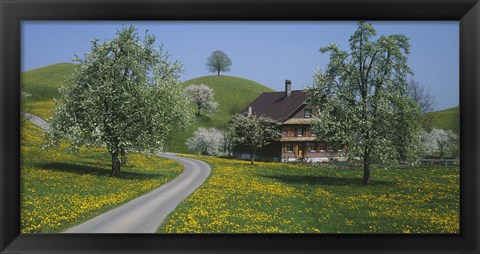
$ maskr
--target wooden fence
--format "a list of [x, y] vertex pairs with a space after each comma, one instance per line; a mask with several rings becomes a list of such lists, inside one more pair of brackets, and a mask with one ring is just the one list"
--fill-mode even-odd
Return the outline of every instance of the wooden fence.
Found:
[[431, 166], [437, 165], [452, 166], [458, 166], [459, 164], [459, 159], [422, 159], [420, 160], [423, 164], [427, 164]]

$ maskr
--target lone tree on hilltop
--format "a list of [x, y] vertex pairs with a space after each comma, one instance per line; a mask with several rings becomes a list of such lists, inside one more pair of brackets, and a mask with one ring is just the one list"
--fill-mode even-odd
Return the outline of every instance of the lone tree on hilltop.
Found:
[[232, 61], [230, 59], [223, 51], [217, 50], [216, 50], [208, 57], [207, 62], [207, 66], [209, 71], [214, 73], [217, 72], [217, 75], [220, 75], [220, 72], [225, 72], [230, 71], [230, 66], [232, 65]]
[[87, 145], [104, 146], [111, 155], [111, 176], [120, 176], [121, 166], [125, 163], [127, 150], [132, 149], [144, 152], [163, 150], [169, 137], [176, 131], [187, 125], [191, 117], [188, 102], [183, 95], [178, 80], [181, 67], [180, 62], [169, 62], [169, 54], [164, 54], [162, 48], [158, 49], [154, 48], [155, 37], [146, 33], [142, 42], [135, 28], [131, 26], [117, 31], [115, 37], [110, 41], [101, 42], [97, 40], [93, 40], [90, 52], [86, 53], [83, 58], [74, 58], [80, 65], [72, 75], [68, 83], [60, 89], [60, 98], [55, 101], [56, 107], [51, 123], [50, 141], [54, 145], [63, 138], [67, 138], [72, 141], [74, 148]]
[[235, 146], [243, 146], [251, 151], [251, 165], [254, 164], [255, 157], [257, 150], [269, 144], [273, 141], [280, 137], [279, 124], [271, 118], [253, 115], [247, 116], [240, 114], [236, 114], [229, 123], [229, 127], [231, 135], [231, 138]]
[[350, 51], [340, 50], [336, 44], [331, 44], [320, 49], [320, 53], [330, 53], [330, 61], [324, 71], [318, 71], [314, 76], [314, 84], [308, 89], [312, 99], [312, 105], [316, 114], [313, 125], [314, 132], [320, 140], [324, 140], [333, 144], [349, 144], [348, 156], [363, 158], [363, 183], [368, 184], [371, 178], [371, 168], [373, 164], [387, 165], [398, 161], [399, 155], [397, 132], [403, 127], [402, 143], [407, 145], [402, 149], [405, 159], [414, 162], [417, 158], [421, 149], [420, 138], [421, 127], [418, 118], [420, 111], [417, 105], [408, 95], [406, 81], [407, 75], [412, 73], [407, 63], [407, 56], [410, 52], [409, 40], [405, 35], [397, 34], [386, 36], [381, 36], [375, 40], [376, 32], [372, 25], [364, 22], [359, 22], [358, 27], [349, 40]]
[[196, 116], [200, 116], [202, 110], [207, 113], [211, 113], [215, 112], [218, 107], [218, 103], [214, 99], [214, 90], [206, 85], [201, 84], [199, 85], [190, 85], [184, 89], [184, 93], [187, 99], [194, 103], [197, 107]]

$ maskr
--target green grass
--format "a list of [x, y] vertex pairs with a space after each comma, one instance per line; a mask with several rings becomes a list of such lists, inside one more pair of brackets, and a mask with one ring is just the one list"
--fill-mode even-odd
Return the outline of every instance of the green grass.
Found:
[[111, 156], [103, 149], [99, 148], [82, 149], [76, 153], [70, 152], [65, 143], [58, 148], [41, 149], [45, 142], [42, 130], [28, 122], [22, 131], [21, 162], [21, 233], [49, 233], [60, 232], [120, 205], [158, 187], [174, 178], [184, 170], [181, 164], [174, 161], [135, 153], [129, 153], [127, 163], [122, 169], [122, 177], [114, 178], [109, 176]]
[[27, 71], [21, 74], [21, 80], [22, 88], [26, 91], [31, 94], [29, 101], [51, 101], [54, 97], [58, 97], [58, 88], [65, 82], [68, 77], [75, 69], [77, 65], [69, 63], [59, 63]]
[[32, 101], [27, 103], [26, 108], [26, 112], [27, 112], [40, 117], [48, 121], [53, 114], [55, 106], [55, 105], [53, 100], [50, 100], [46, 101]]
[[270, 92], [274, 90], [254, 81], [238, 77], [219, 75], [215, 75], [213, 76], [206, 76], [193, 79], [186, 81], [182, 84], [183, 88], [193, 84], [204, 84], [215, 90], [215, 100], [219, 103], [218, 112], [212, 115], [210, 119], [225, 122], [230, 120], [232, 113], [236, 113], [243, 108], [254, 99], [263, 92]]
[[61, 85], [65, 83], [70, 74], [74, 71], [77, 65], [69, 63], [59, 63], [27, 71], [21, 74], [21, 85], [22, 89], [29, 93], [31, 96], [27, 98], [24, 104], [24, 110], [30, 113], [46, 119], [50, 118], [54, 110], [54, 104], [53, 99], [59, 97], [59, 92], [58, 90]]
[[180, 233], [265, 233], [269, 232], [284, 233], [459, 233], [459, 168], [408, 168], [374, 169], [371, 185], [366, 186], [361, 183], [362, 173], [361, 168], [337, 169], [278, 163], [258, 163], [254, 166], [250, 166], [247, 161], [201, 157], [196, 157], [208, 162], [213, 168], [210, 178], [195, 192], [180, 204], [159, 228], [157, 232]]
[[176, 152], [188, 152], [185, 142], [200, 126], [207, 127], [221, 128], [227, 124], [233, 114], [237, 113], [245, 107], [259, 95], [263, 92], [270, 92], [274, 90], [254, 81], [242, 78], [222, 75], [215, 75], [213, 76], [206, 76], [193, 79], [186, 81], [181, 85], [184, 87], [194, 84], [203, 84], [208, 86], [215, 91], [215, 99], [219, 104], [217, 112], [207, 116], [203, 115], [195, 118], [195, 120], [192, 125], [187, 128], [187, 130], [176, 135], [170, 147], [170, 150]]
[[440, 111], [429, 113], [434, 115], [435, 119], [433, 123], [433, 127], [439, 129], [451, 130], [458, 134], [459, 132], [459, 121], [460, 123], [459, 114], [459, 107], [453, 107], [455, 108], [451, 108]]

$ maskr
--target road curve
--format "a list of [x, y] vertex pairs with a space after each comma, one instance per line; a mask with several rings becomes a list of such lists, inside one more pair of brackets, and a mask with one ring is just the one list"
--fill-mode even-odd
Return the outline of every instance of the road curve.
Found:
[[194, 191], [206, 180], [209, 175], [211, 170], [208, 164], [202, 161], [178, 156], [168, 153], [164, 154], [157, 154], [158, 156], [178, 161], [182, 163], [184, 167], [184, 172], [170, 182], [117, 208], [109, 211], [77, 226], [71, 228], [63, 233], [154, 233], [168, 214], [172, 212], [178, 204]]
[[[212, 170], [207, 163], [199, 160], [177, 156], [171, 153], [158, 153], [157, 156], [178, 161], [183, 164], [184, 169], [181, 174], [171, 181], [154, 190], [131, 201], [119, 207], [109, 211], [71, 228], [63, 233], [154, 233], [168, 214], [172, 212], [178, 204], [199, 187], [207, 178]], [[48, 123], [39, 117], [29, 114], [29, 120], [44, 130], [48, 131], [49, 127]]]

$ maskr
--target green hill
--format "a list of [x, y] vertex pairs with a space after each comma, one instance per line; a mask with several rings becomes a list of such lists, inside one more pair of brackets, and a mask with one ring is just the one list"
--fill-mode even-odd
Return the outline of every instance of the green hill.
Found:
[[185, 87], [194, 84], [203, 84], [208, 86], [215, 91], [215, 99], [219, 104], [217, 112], [208, 116], [203, 116], [196, 118], [194, 123], [184, 132], [175, 136], [169, 150], [179, 152], [187, 152], [187, 148], [185, 144], [186, 140], [191, 136], [196, 129], [201, 126], [206, 127], [213, 127], [220, 128], [226, 124], [233, 114], [237, 113], [245, 107], [259, 95], [263, 92], [269, 92], [274, 90], [259, 83], [246, 79], [237, 77], [220, 75], [221, 76], [216, 75], [212, 76], [206, 76], [193, 79], [186, 81], [182, 84]]
[[58, 95], [58, 88], [62, 82], [64, 82], [72, 72], [73, 72], [77, 65], [69, 63], [60, 63], [39, 68], [24, 72], [21, 75], [21, 81], [23, 89], [24, 89], [31, 94], [30, 100], [35, 101], [42, 101], [49, 100], [53, 99], [53, 97]]
[[[243, 108], [250, 102], [263, 92], [272, 91], [272, 89], [254, 81], [242, 78], [229, 76], [205, 76], [189, 80], [182, 83], [183, 87], [193, 84], [203, 84], [209, 86], [215, 91], [215, 100], [220, 104], [217, 112], [208, 116], [203, 116], [196, 118], [194, 123], [185, 131], [175, 136], [168, 150], [178, 152], [187, 152], [185, 142], [199, 126], [210, 127], [223, 127], [232, 116]], [[77, 65], [69, 63], [60, 63], [24, 72], [21, 75], [21, 81], [22, 89], [31, 94], [25, 103], [27, 112], [40, 116], [46, 120], [50, 117], [54, 108], [53, 98], [58, 97], [58, 89], [61, 85], [75, 69]]]
[[186, 81], [182, 84], [185, 87], [194, 84], [203, 84], [208, 86], [215, 91], [215, 99], [219, 104], [218, 112], [211, 116], [212, 120], [228, 121], [233, 113], [236, 113], [242, 109], [260, 94], [263, 92], [274, 91], [274, 90], [254, 81], [242, 78], [230, 76], [217, 76], [206, 76], [193, 79]]
[[59, 63], [27, 71], [21, 74], [21, 88], [32, 95], [27, 100], [25, 106], [27, 112], [40, 116], [47, 119], [51, 116], [54, 106], [53, 98], [58, 97], [58, 89], [61, 85], [75, 69], [77, 65], [70, 63]]
[[434, 115], [433, 127], [436, 128], [440, 129], [451, 130], [456, 133], [459, 133], [459, 107], [454, 107], [447, 109], [430, 113], [428, 113]]

